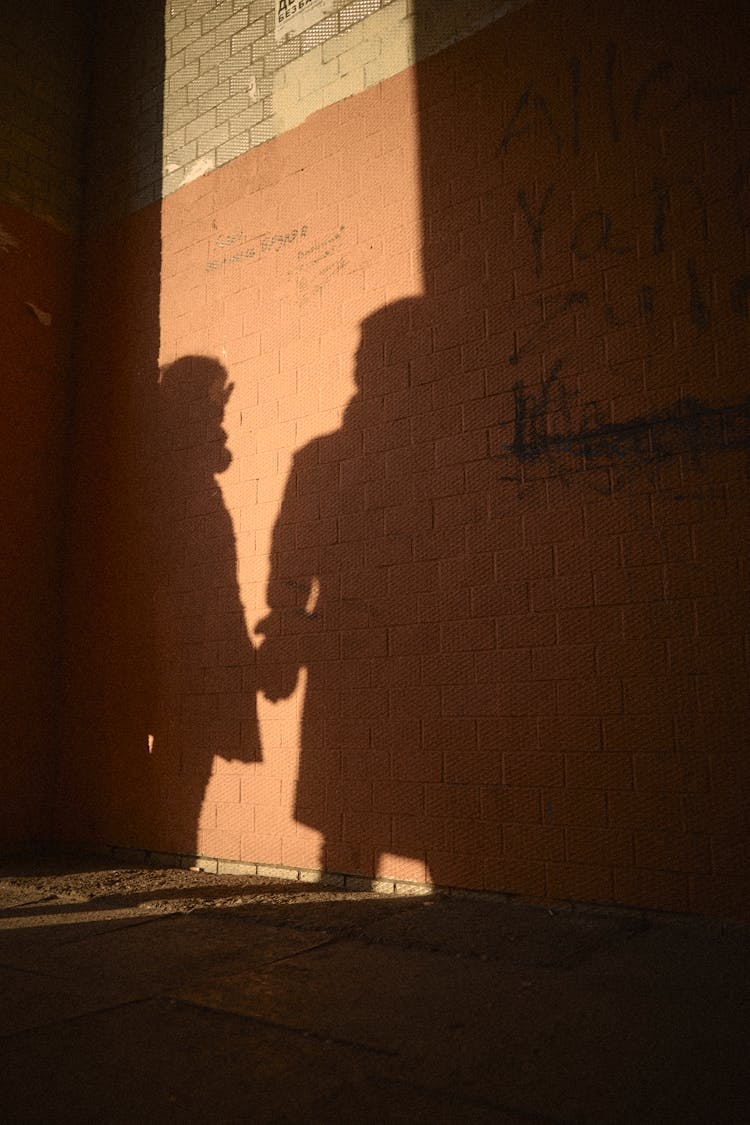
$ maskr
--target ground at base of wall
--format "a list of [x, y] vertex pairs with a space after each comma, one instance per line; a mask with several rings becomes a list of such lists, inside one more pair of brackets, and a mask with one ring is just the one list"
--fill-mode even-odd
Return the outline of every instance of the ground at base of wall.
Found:
[[0, 982], [5, 1000], [0, 1020], [5, 1075], [0, 1100], [5, 1120], [50, 1123], [71, 1121], [442, 1122], [560, 1125], [738, 1123], [745, 1120], [749, 1072], [745, 1018], [750, 1003], [748, 926], [629, 910], [548, 905], [462, 894], [389, 895], [251, 876], [115, 864], [111, 860], [29, 856], [0, 861]]

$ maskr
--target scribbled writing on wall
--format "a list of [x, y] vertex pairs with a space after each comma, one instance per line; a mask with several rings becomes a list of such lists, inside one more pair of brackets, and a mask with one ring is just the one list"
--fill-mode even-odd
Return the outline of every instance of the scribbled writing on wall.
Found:
[[694, 76], [681, 74], [671, 60], [666, 59], [648, 66], [627, 85], [617, 81], [618, 44], [609, 41], [601, 57], [593, 56], [586, 61], [574, 56], [569, 60], [567, 76], [561, 85], [568, 85], [570, 96], [567, 106], [558, 110], [549, 98], [530, 83], [519, 94], [497, 145], [497, 155], [504, 156], [519, 139], [527, 139], [534, 131], [543, 138], [548, 150], [558, 155], [568, 151], [577, 156], [582, 150], [582, 107], [587, 104], [599, 121], [604, 117], [610, 140], [618, 143], [622, 138], [624, 118], [628, 118], [642, 127], [667, 122], [683, 110], [693, 117], [699, 114], [701, 105], [730, 98], [738, 93], [738, 87], [732, 82], [708, 82]]
[[[674, 377], [669, 361], [670, 349], [698, 348], [725, 347], [731, 323], [749, 319], [750, 270], [740, 254], [750, 225], [750, 166], [715, 139], [717, 121], [736, 129], [739, 82], [684, 73], [667, 58], [628, 71], [617, 44], [610, 42], [586, 58], [572, 57], [561, 73], [538, 76], [522, 88], [498, 129], [495, 153], [506, 177], [516, 168], [518, 180], [510, 179], [518, 251], [535, 283], [518, 290], [510, 306], [511, 345], [497, 359], [515, 369], [515, 417], [504, 424], [513, 434], [497, 453], [517, 481], [528, 471], [564, 476], [596, 466], [634, 470], [681, 457], [695, 467], [710, 452], [748, 448], [750, 401], [722, 401], [721, 359], [709, 392], [697, 368]], [[672, 401], [668, 407], [620, 422], [612, 422], [611, 403], [623, 391], [634, 395], [653, 374], [652, 390], [661, 386], [659, 369], [651, 361], [657, 347], [665, 379], [655, 401]], [[622, 373], [631, 359], [636, 382], [621, 390], [622, 374], [607, 364], [612, 353]], [[597, 402], [580, 402], [573, 386], [596, 387]], [[724, 385], [737, 387], [737, 349], [727, 359], [734, 369]], [[704, 157], [692, 163], [684, 157], [692, 144]]]
[[339, 225], [337, 228], [317, 238], [308, 245], [298, 248], [296, 257], [286, 277], [294, 280], [296, 295], [300, 305], [305, 306], [315, 293], [319, 291], [335, 277], [345, 271], [349, 265], [349, 259], [342, 251], [341, 241], [346, 230], [345, 225]]
[[737, 403], [714, 406], [691, 397], [681, 398], [664, 408], [619, 422], [609, 420], [606, 406], [596, 401], [582, 402], [578, 393], [571, 390], [560, 377], [559, 365], [537, 388], [531, 388], [520, 381], [513, 387], [514, 415], [504, 426], [511, 439], [500, 448], [498, 459], [510, 467], [506, 479], [520, 480], [519, 470], [525, 465], [545, 466], [548, 475], [558, 477], [602, 467], [629, 470], [655, 466], [678, 457], [685, 457], [694, 467], [710, 452], [750, 449], [750, 396]]
[[210, 243], [212, 256], [206, 266], [206, 272], [235, 267], [242, 263], [256, 263], [271, 256], [281, 255], [287, 265], [286, 278], [294, 287], [300, 305], [306, 304], [314, 294], [349, 267], [349, 259], [342, 251], [341, 241], [346, 229], [343, 224], [319, 235], [312, 233], [308, 223], [284, 231], [254, 235], [246, 234], [242, 229], [219, 235]]
[[[507, 356], [507, 363], [517, 367], [527, 356], [537, 354], [554, 346], [555, 332], [581, 308], [594, 308], [605, 325], [617, 328], [652, 324], [662, 310], [666, 318], [673, 313], [668, 299], [661, 299], [654, 284], [637, 284], [626, 301], [615, 302], [581, 289], [565, 289], [560, 292], [553, 291], [532, 299], [534, 315], [529, 327], [518, 333], [515, 345]], [[712, 278], [702, 278], [694, 258], [687, 258], [682, 272], [678, 272], [677, 281], [685, 286], [684, 298], [690, 321], [700, 333], [709, 331], [712, 321], [712, 308], [723, 305], [731, 315], [745, 320], [749, 319], [748, 296], [750, 289], [750, 273], [741, 273], [729, 278], [724, 286], [712, 283]], [[524, 324], [529, 322], [528, 316], [523, 316]]]
[[[561, 103], [530, 83], [519, 94], [496, 144], [495, 157], [506, 161], [532, 143], [549, 179], [538, 178], [517, 186], [514, 199], [535, 275], [546, 287], [550, 281], [546, 245], [551, 232], [566, 245], [575, 268], [597, 258], [603, 268], [629, 262], [630, 276], [637, 271], [643, 276], [635, 281], [632, 305], [644, 323], [660, 315], [654, 268], [663, 254], [676, 253], [675, 270], [681, 304], [697, 334], [712, 328], [712, 301], [723, 301], [734, 315], [747, 318], [750, 274], [741, 269], [715, 284], [711, 272], [711, 230], [731, 212], [739, 234], [750, 225], [747, 200], [750, 177], [750, 161], [734, 166], [727, 160], [719, 187], [714, 166], [708, 175], [685, 173], [685, 169], [659, 157], [647, 174], [648, 161], [638, 171], [648, 179], [634, 197], [628, 164], [633, 150], [622, 147], [626, 125], [631, 131], [633, 148], [646, 143], [656, 152], [660, 129], [670, 124], [695, 140], [705, 110], [718, 103], [728, 107], [740, 90], [733, 82], [709, 81], [680, 73], [669, 59], [650, 64], [626, 83], [618, 63], [618, 45], [609, 42], [601, 54], [586, 60], [572, 58], [560, 87], [568, 93]], [[600, 312], [602, 324], [620, 326], [631, 322], [613, 303], [578, 289], [562, 295], [551, 316], [543, 316], [526, 340], [520, 342], [507, 359], [514, 365], [552, 343], [551, 320], [562, 326], [565, 312], [573, 314], [581, 299]], [[596, 189], [574, 171], [576, 200], [585, 201], [583, 214], [571, 216], [571, 196], [563, 184], [586, 149], [591, 119], [598, 123], [591, 140], [598, 154], [602, 144], [610, 146], [612, 167], [618, 167], [618, 150], [623, 158], [621, 184], [611, 178], [607, 198], [596, 199]]]
[[[725, 302], [732, 314], [747, 319], [750, 274], [741, 270], [715, 286], [706, 267], [700, 267], [698, 253], [686, 253], [683, 258], [678, 257], [675, 270], [683, 306], [698, 333], [708, 332], [712, 323], [712, 302]], [[615, 219], [609, 212], [599, 209], [588, 213], [571, 228], [569, 243], [571, 254], [576, 261], [585, 262], [597, 253], [623, 255], [635, 254], [635, 248], [618, 235]], [[653, 209], [649, 231], [653, 259], [664, 253], [666, 246], [666, 214], [670, 204], [674, 209], [677, 193], [685, 193], [693, 198], [704, 245], [708, 242], [708, 221], [706, 208], [699, 186], [695, 181], [684, 179], [668, 185], [659, 182], [652, 187]], [[592, 301], [590, 293], [580, 289], [565, 292], [556, 299], [557, 307], [542, 317], [527, 338], [507, 357], [514, 366], [529, 352], [535, 352], [540, 341], [548, 342], [550, 323], [582, 303]], [[540, 206], [535, 212], [531, 209], [522, 190], [518, 192], [519, 205], [529, 229], [536, 277], [540, 277], [544, 270], [542, 250], [543, 220], [551, 194], [549, 187]], [[658, 312], [658, 299], [655, 281], [648, 273], [648, 258], [638, 264], [644, 276], [634, 287], [632, 306], [638, 308], [637, 319], [649, 323]], [[603, 322], [614, 327], [633, 322], [633, 313], [624, 314], [614, 302], [600, 298], [598, 306]], [[545, 295], [547, 305], [554, 303]]]
[[211, 248], [214, 255], [205, 266], [208, 273], [222, 267], [235, 265], [244, 261], [258, 260], [273, 252], [277, 253], [294, 245], [297, 241], [306, 239], [308, 235], [308, 226], [303, 226], [282, 232], [272, 233], [267, 232], [257, 235], [247, 235], [241, 230], [218, 236], [213, 242]]

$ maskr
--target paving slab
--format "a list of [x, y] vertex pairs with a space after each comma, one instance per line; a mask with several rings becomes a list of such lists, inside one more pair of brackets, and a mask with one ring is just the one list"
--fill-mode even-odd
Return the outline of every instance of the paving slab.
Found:
[[310, 1112], [336, 1094], [348, 1079], [362, 1079], [382, 1062], [358, 1048], [306, 1037], [242, 1018], [157, 998], [96, 1013], [87, 1017], [15, 1037], [3, 1043], [3, 1079], [0, 1089], [0, 1105], [4, 1122], [56, 1124], [66, 1122], [90, 1122], [123, 1125], [142, 1123], [301, 1122], [323, 1120]]
[[541, 970], [512, 971], [493, 961], [339, 940], [255, 972], [239, 974], [179, 992], [180, 999], [390, 1054], [411, 1082], [468, 1099], [481, 1099], [521, 1114], [545, 1116], [553, 1106], [558, 1119], [586, 1123], [620, 1122], [631, 1108], [646, 1065], [650, 1065], [664, 1033], [672, 1030], [663, 1013], [654, 1012], [650, 997], [619, 997], [616, 1006], [602, 989], [589, 987], [575, 976]]
[[664, 916], [659, 915], [644, 920], [644, 925], [628, 930], [625, 940], [611, 944], [603, 943], [591, 950], [586, 969], [588, 975], [613, 987], [621, 980], [624, 987], [638, 987], [645, 990], [656, 988], [668, 994], [684, 989], [688, 982], [691, 992], [699, 991], [721, 996], [731, 994], [737, 1003], [750, 1004], [750, 929], [745, 925], [717, 920]]
[[[62, 1023], [72, 1018], [97, 1011], [106, 1004], [106, 1000], [93, 991], [80, 988], [76, 982], [59, 980], [38, 970], [32, 971], [0, 965], [0, 994], [3, 998], [0, 1004], [0, 1041], [4, 1046], [6, 1038], [28, 1029]], [[2, 1104], [0, 1080], [0, 1106]]]
[[[189, 914], [154, 919], [104, 930], [97, 924], [87, 933], [85, 920], [79, 939], [45, 950], [41, 961], [38, 946], [21, 947], [14, 953], [6, 949], [2, 954], [4, 969], [22, 971], [27, 982], [38, 973], [37, 991], [52, 985], [65, 993], [91, 997], [91, 1005], [102, 1007], [159, 994], [196, 980], [203, 981], [245, 969], [255, 968], [329, 940], [326, 934], [272, 928], [225, 918], [208, 918]], [[38, 1008], [14, 1005], [15, 1011], [5, 1008], [5, 1016], [0, 1016], [0, 1034], [7, 1034], [39, 1024]]]
[[512, 901], [500, 903], [490, 898], [443, 895], [413, 903], [411, 909], [404, 909], [366, 925], [361, 933], [370, 940], [418, 949], [432, 950], [501, 961], [511, 966], [568, 967], [581, 961], [612, 941], [639, 931], [646, 924], [639, 916], [626, 913], [601, 912], [555, 908]]
[[[514, 966], [486, 957], [338, 940], [256, 972], [239, 974], [179, 994], [192, 1002], [391, 1054], [405, 1068], [409, 1081], [468, 1099], [484, 1099], [511, 1112], [580, 1123], [745, 1120], [750, 1074], [744, 1039], [748, 1022], [724, 996], [710, 1002], [664, 959], [661, 972], [667, 988], [652, 980], [644, 988], [635, 977], [630, 988], [586, 975], [585, 961], [560, 967]], [[498, 929], [507, 921], [506, 911], [498, 912]], [[698, 1105], [705, 1116], [691, 1117]]]
[[494, 1105], [415, 1085], [394, 1072], [393, 1059], [345, 1042], [321, 1038], [225, 1013], [161, 999], [122, 1006], [14, 1038], [3, 1044], [3, 1080], [0, 1097], [4, 1121], [52, 1124], [87, 1121], [126, 1125], [136, 1122], [192, 1123], [257, 1122], [296, 1125], [301, 1122], [350, 1122], [354, 1125], [472, 1122], [482, 1125], [533, 1125], [536, 1119], [508, 1114]]
[[634, 911], [439, 894], [419, 899], [195, 873], [50, 867], [39, 877], [32, 867], [5, 876], [0, 863], [0, 1032], [3, 1048], [0, 1111], [1, 1122], [161, 1122], [462, 1123], [522, 1125], [745, 1125], [750, 1087], [748, 927]]

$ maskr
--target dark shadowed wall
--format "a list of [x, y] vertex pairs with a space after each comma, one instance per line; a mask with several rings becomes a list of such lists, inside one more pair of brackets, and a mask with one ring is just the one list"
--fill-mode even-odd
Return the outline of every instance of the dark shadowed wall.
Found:
[[0, 548], [0, 794], [0, 846], [13, 846], [50, 835], [51, 790], [59, 731], [59, 692], [62, 663], [61, 634], [62, 513], [66, 497], [66, 427], [71, 394], [71, 344], [75, 299], [74, 266], [81, 192], [81, 150], [86, 108], [89, 30], [86, 4], [41, 2], [33, 5], [0, 4], [0, 292], [2, 299], [0, 358], [3, 398], [0, 432], [0, 522], [3, 532]]

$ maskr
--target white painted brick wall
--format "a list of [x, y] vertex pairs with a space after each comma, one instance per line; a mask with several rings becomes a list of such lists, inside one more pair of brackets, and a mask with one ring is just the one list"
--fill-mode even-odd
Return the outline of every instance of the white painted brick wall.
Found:
[[[185, 0], [166, 4], [167, 65], [165, 99], [162, 194], [168, 194], [195, 176], [195, 158], [213, 157], [212, 167], [218, 167], [253, 147], [301, 124], [311, 114], [392, 76], [417, 61], [414, 40], [415, 1], [406, 0], [333, 0], [321, 9], [321, 19], [314, 25], [278, 44], [275, 37], [275, 9], [272, 0], [233, 1]], [[475, 0], [467, 7], [465, 0], [429, 0], [419, 6], [421, 55], [434, 53], [531, 0]], [[189, 146], [196, 140], [197, 152]]]

